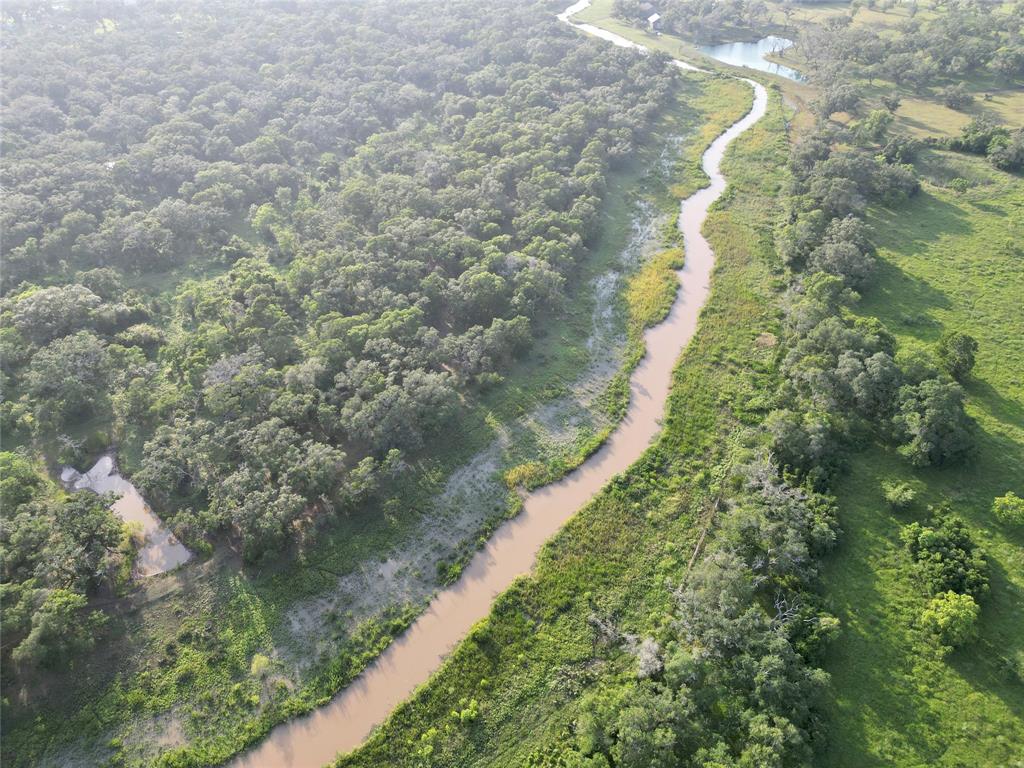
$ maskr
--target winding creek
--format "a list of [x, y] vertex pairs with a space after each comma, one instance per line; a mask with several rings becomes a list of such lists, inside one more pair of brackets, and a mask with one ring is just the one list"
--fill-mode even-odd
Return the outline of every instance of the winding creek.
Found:
[[[727, 187], [719, 167], [727, 146], [765, 114], [768, 102], [765, 87], [747, 79], [755, 94], [750, 112], [716, 138], [703, 155], [702, 166], [711, 183], [682, 202], [679, 223], [685, 246], [685, 266], [678, 272], [680, 288], [667, 319], [644, 333], [647, 353], [630, 377], [630, 404], [625, 418], [596, 453], [563, 479], [526, 495], [521, 513], [501, 526], [483, 549], [475, 555], [457, 582], [437, 594], [424, 613], [371, 664], [367, 669], [329, 703], [314, 712], [276, 727], [266, 740], [230, 763], [233, 768], [309, 768], [328, 764], [336, 755], [357, 748], [397, 705], [404, 701], [440, 667], [445, 657], [479, 620], [487, 615], [496, 596], [509, 587], [515, 578], [530, 571], [543, 544], [554, 534], [614, 476], [634, 463], [657, 435], [670, 388], [672, 369], [696, 330], [699, 314], [709, 294], [714, 255], [701, 230], [709, 209]], [[580, 0], [557, 17], [563, 22], [619, 46], [645, 51], [644, 47], [593, 25], [572, 23], [571, 16], [586, 8], [591, 0]], [[698, 70], [686, 62], [673, 60], [681, 69]]]

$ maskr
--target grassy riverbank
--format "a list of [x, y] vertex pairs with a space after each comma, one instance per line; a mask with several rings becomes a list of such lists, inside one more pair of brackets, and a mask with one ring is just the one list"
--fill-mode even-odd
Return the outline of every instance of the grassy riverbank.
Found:
[[[770, 226], [785, 155], [783, 116], [778, 99], [773, 99], [768, 115], [730, 150], [723, 167], [731, 189], [710, 217], [705, 229], [718, 257], [712, 292], [698, 331], [677, 368], [663, 433], [644, 457], [585, 508], [544, 548], [533, 576], [522, 579], [498, 600], [491, 614], [453, 654], [437, 675], [394, 715], [366, 746], [338, 763], [343, 766], [448, 764], [496, 766], [527, 763], [529, 756], [555, 744], [572, 721], [579, 694], [601, 677], [629, 674], [632, 654], [598, 649], [589, 619], [595, 612], [614, 617], [622, 632], [645, 633], [666, 616], [671, 582], [679, 580], [708, 522], [708, 511], [726, 467], [747, 451], [745, 424], [759, 421], [768, 403], [762, 395], [771, 389], [776, 290]], [[713, 93], [724, 86], [722, 80], [706, 79], [704, 87]], [[750, 107], [748, 99], [730, 114], [731, 123]]]
[[[234, 554], [222, 550], [208, 561], [150, 580], [126, 601], [106, 604], [111, 618], [107, 636], [94, 657], [79, 660], [72, 675], [32, 677], [25, 688], [27, 706], [5, 706], [5, 761], [15, 765], [58, 764], [149, 764], [158, 750], [170, 752], [165, 764], [222, 760], [283, 718], [321, 704], [371, 660], [413, 618], [431, 589], [455, 577], [480, 540], [510, 512], [510, 497], [500, 478], [504, 469], [531, 462], [546, 476], [558, 476], [586, 456], [600, 441], [620, 408], [614, 366], [632, 367], [641, 355], [641, 331], [667, 312], [666, 287], [676, 260], [672, 232], [677, 203], [665, 180], [679, 178], [680, 159], [664, 152], [673, 137], [685, 147], [702, 114], [686, 102], [698, 91], [691, 85], [668, 110], [644, 149], [612, 178], [603, 211], [603, 226], [589, 259], [579, 270], [567, 309], [538, 328], [536, 344], [500, 384], [465, 411], [435, 453], [420, 457], [414, 479], [403, 491], [404, 505], [382, 515], [373, 510], [341, 519], [312, 550], [293, 562], [242, 570]], [[514, 437], [469, 485], [490, 483], [496, 491], [457, 528], [445, 513], [433, 518], [432, 507], [456, 469], [484, 451], [506, 432]], [[410, 566], [403, 582], [414, 585], [407, 595], [374, 591], [389, 584], [370, 583], [369, 594], [356, 605], [330, 599], [341, 577], [373, 572], [390, 564], [406, 546], [429, 546], [420, 536], [425, 527], [437, 530], [438, 546], [422, 554], [429, 567]], [[632, 278], [616, 280], [612, 294], [595, 297], [595, 280], [615, 269]], [[639, 242], [627, 263], [619, 263], [641, 220], [651, 222], [649, 242]], [[594, 351], [587, 349], [597, 322], [609, 325]], [[613, 368], [582, 375], [603, 355]]]
[[[944, 331], [961, 330], [980, 340], [979, 363], [967, 386], [967, 410], [979, 424], [979, 453], [966, 467], [918, 471], [892, 450], [876, 445], [852, 457], [850, 470], [837, 489], [844, 538], [826, 571], [828, 593], [844, 628], [825, 665], [833, 676], [829, 748], [819, 757], [822, 766], [1011, 765], [1024, 753], [1023, 618], [1020, 609], [1024, 588], [1021, 534], [997, 523], [991, 515], [992, 498], [1012, 489], [1021, 494], [1024, 475], [1024, 330], [1018, 297], [1024, 294], [1019, 266], [1023, 221], [1020, 177], [994, 171], [983, 159], [926, 151], [916, 165], [927, 182], [922, 195], [894, 209], [874, 209], [870, 222], [882, 262], [878, 280], [858, 307], [858, 314], [881, 319], [903, 345], [933, 345]], [[926, 600], [911, 579], [910, 565], [898, 537], [903, 524], [926, 518], [927, 505], [946, 500], [967, 523], [989, 557], [993, 590], [982, 606], [979, 640], [942, 660], [934, 657], [915, 622]], [[951, 136], [973, 115], [988, 114], [1013, 124], [1020, 124], [1020, 94], [980, 81], [967, 84], [980, 98], [966, 113], [943, 106], [938, 92], [903, 93], [896, 127], [919, 136]], [[893, 515], [882, 498], [881, 482], [909, 482], [919, 494], [911, 511]], [[881, 11], [860, 9], [853, 22], [880, 30], [907, 21], [905, 7]], [[798, 8], [792, 19], [799, 26], [849, 12], [848, 4], [828, 4], [812, 9]], [[812, 87], [783, 83], [788, 103], [807, 104], [817, 97]], [[617, 22], [617, 31], [647, 45], [656, 38]], [[889, 85], [876, 84], [866, 89], [869, 109]], [[614, 27], [600, 16], [611, 12], [599, 2], [589, 12], [603, 26]], [[797, 133], [811, 118], [806, 109], [792, 119]], [[656, 45], [666, 50], [686, 44], [661, 36]], [[782, 22], [780, 6], [773, 4], [777, 24]], [[800, 66], [789, 52], [785, 63]]]

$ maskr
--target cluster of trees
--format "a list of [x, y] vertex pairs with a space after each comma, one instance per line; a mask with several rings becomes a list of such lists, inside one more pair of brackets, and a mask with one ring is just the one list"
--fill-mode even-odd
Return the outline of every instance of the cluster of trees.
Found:
[[[926, 354], [913, 350], [897, 352], [893, 337], [878, 322], [850, 317], [849, 310], [860, 292], [870, 287], [875, 261], [863, 215], [869, 200], [878, 199], [893, 205], [919, 187], [911, 166], [887, 161], [885, 152], [873, 155], [860, 147], [838, 148], [838, 142], [864, 142], [863, 132], [836, 129], [823, 125], [794, 147], [791, 163], [794, 185], [789, 219], [778, 237], [780, 254], [797, 276], [786, 310], [787, 350], [782, 362], [784, 407], [767, 418], [776, 455], [790, 470], [823, 488], [842, 463], [843, 449], [870, 428], [896, 440], [913, 463], [921, 466], [945, 464], [963, 459], [972, 448], [971, 423], [963, 408], [964, 391]], [[954, 332], [941, 340], [936, 354], [953, 378], [962, 379], [970, 373], [977, 344], [971, 337]], [[875, 148], [893, 145], [894, 141], [883, 134], [878, 136]]]
[[997, 168], [1008, 171], [1019, 171], [1024, 169], [1024, 128], [1010, 129], [997, 123], [985, 116], [974, 119], [962, 128], [959, 136], [946, 140], [945, 145], [950, 149], [984, 156]]
[[116, 579], [130, 559], [130, 540], [124, 526], [109, 509], [110, 500], [85, 490], [65, 496], [43, 478], [35, 464], [20, 453], [0, 452], [0, 583], [0, 602], [3, 606], [3, 665], [42, 666], [68, 665], [81, 653], [92, 647], [96, 631], [105, 619], [101, 612], [87, 610], [88, 597]]
[[[252, 558], [298, 538], [324, 514], [349, 508], [379, 489], [436, 433], [473, 388], [491, 384], [531, 340], [535, 318], [556, 311], [596, 226], [608, 172], [632, 151], [665, 101], [675, 73], [661, 60], [589, 42], [557, 23], [542, 6], [446, 0], [445, 8], [405, 1], [348, 4], [188, 7], [146, 3], [120, 8], [84, 3], [38, 12], [16, 7], [5, 32], [4, 131], [0, 165], [3, 277], [4, 430], [23, 439], [63, 436], [89, 417], [146, 443], [136, 482], [186, 541], [213, 531], [232, 531]], [[217, 275], [181, 282], [181, 274]]]
[[901, 540], [914, 566], [915, 572], [926, 593], [932, 597], [920, 616], [920, 624], [939, 644], [944, 650], [964, 644], [974, 637], [980, 609], [978, 602], [989, 590], [988, 567], [982, 550], [976, 545], [963, 521], [951, 515], [946, 506], [933, 510], [935, 519], [933, 525], [922, 525], [916, 522], [904, 527], [901, 533]]
[[[964, 460], [972, 453], [974, 424], [965, 411], [962, 383], [970, 376], [978, 349], [977, 340], [955, 329], [944, 334], [933, 349], [897, 349], [892, 337], [878, 321], [850, 317], [849, 308], [871, 286], [874, 261], [863, 210], [873, 198], [891, 206], [919, 190], [911, 164], [919, 145], [906, 137], [889, 135], [899, 98], [884, 98], [884, 107], [841, 129], [827, 123], [833, 112], [857, 113], [861, 95], [838, 68], [826, 73], [817, 129], [794, 148], [790, 162], [794, 185], [789, 218], [778, 239], [780, 253], [796, 277], [786, 311], [786, 353], [781, 362], [783, 408], [767, 419], [775, 454], [788, 470], [823, 491], [843, 462], [843, 451], [869, 435], [898, 443], [900, 451], [916, 466], [939, 466]], [[918, 620], [944, 650], [973, 638], [980, 609], [977, 601], [988, 591], [987, 564], [964, 523], [943, 507], [935, 512], [933, 525], [905, 525], [900, 539], [929, 600]], [[934, 53], [946, 72], [954, 74], [991, 63], [983, 47], [969, 66], [956, 57], [986, 34], [999, 35], [1011, 28], [1014, 41], [1019, 42], [1020, 18], [1014, 24], [976, 19], [977, 10], [967, 6], [966, 14], [941, 17], [916, 38], [917, 27], [883, 41], [853, 28], [831, 25], [832, 48], [812, 54], [827, 57], [844, 56], [865, 66], [856, 74], [902, 80], [887, 69], [911, 68]], [[1010, 132], [977, 120], [963, 131], [966, 151], [1013, 153]], [[914, 503], [915, 490], [906, 483], [884, 483], [885, 500], [894, 511], [904, 511]], [[914, 50], [913, 62], [891, 46]], [[937, 74], [931, 71], [920, 83], [930, 82]], [[954, 33], [957, 18], [965, 25]]]
[[[800, 48], [813, 67], [808, 70], [821, 85], [824, 93], [817, 107], [825, 119], [835, 112], [854, 112], [861, 100], [863, 91], [851, 82], [856, 78], [884, 79], [922, 93], [938, 87], [937, 94], [948, 107], [962, 111], [974, 104], [974, 96], [963, 80], [990, 72], [1010, 87], [1024, 79], [1024, 4], [1018, 3], [1008, 12], [993, 12], [988, 3], [971, 1], [957, 4], [928, 21], [912, 19], [896, 30], [898, 34], [881, 36], [871, 27], [853, 25], [847, 17], [832, 17], [823, 26], [805, 31]], [[1013, 172], [1024, 168], [1024, 129], [1001, 126], [989, 116], [980, 116], [964, 127], [960, 136], [941, 142], [946, 148], [987, 156], [995, 167]], [[874, 111], [860, 126], [862, 132], [884, 131], [901, 102], [897, 95], [882, 97], [886, 109]]]
[[[997, 10], [984, 0], [962, 0], [926, 20], [915, 16], [900, 24], [892, 35], [880, 35], [874, 27], [852, 24], [849, 17], [832, 17], [819, 27], [805, 31], [801, 36], [800, 49], [809, 62], [808, 72], [825, 84], [857, 78], [883, 79], [922, 93], [940, 83], [955, 84], [963, 79], [992, 74], [1010, 87], [1024, 78], [1024, 6], [1019, 2], [1006, 12]], [[954, 90], [943, 95], [954, 102], [954, 108], [963, 108], [969, 102]]]
[[614, 0], [613, 11], [616, 16], [637, 24], [646, 25], [648, 18], [656, 11], [661, 17], [661, 25], [667, 31], [675, 35], [700, 41], [723, 40], [756, 31], [760, 31], [769, 20], [769, 7], [763, 0], [657, 0]]
[[[743, 490], [733, 506], [724, 512], [712, 551], [695, 567], [675, 593], [675, 611], [661, 636], [632, 644], [638, 653], [635, 679], [606, 685], [585, 695], [572, 733], [554, 754], [539, 751], [529, 764], [627, 768], [672, 767], [682, 765], [804, 765], [824, 738], [822, 718], [817, 713], [827, 689], [828, 677], [817, 665], [827, 642], [838, 630], [838, 620], [823, 610], [818, 581], [818, 559], [833, 548], [839, 532], [833, 500], [806, 487], [791, 485], [772, 461], [763, 457], [742, 468]], [[622, 641], [605, 623], [594, 622], [600, 641]]]

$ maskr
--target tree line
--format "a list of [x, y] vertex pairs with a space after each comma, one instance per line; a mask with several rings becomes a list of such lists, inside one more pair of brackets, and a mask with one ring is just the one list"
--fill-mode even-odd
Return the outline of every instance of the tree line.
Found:
[[648, 18], [656, 12], [660, 15], [661, 28], [674, 35], [703, 42], [721, 41], [743, 37], [762, 30], [769, 21], [769, 6], [762, 0], [662, 0], [656, 3], [645, 0], [614, 0], [613, 12], [616, 16], [639, 26], [646, 26]]
[[926, 20], [915, 15], [894, 26], [894, 34], [880, 34], [872, 26], [854, 24], [850, 16], [832, 16], [819, 26], [801, 32], [800, 48], [810, 65], [808, 72], [819, 82], [826, 84], [848, 82], [854, 79], [885, 80], [921, 93], [935, 86], [953, 86], [965, 80], [990, 77], [1010, 88], [1024, 78], [1024, 38], [1020, 35], [1024, 16], [1024, 4], [1017, 2], [1005, 9], [996, 9], [983, 0], [959, 0]]

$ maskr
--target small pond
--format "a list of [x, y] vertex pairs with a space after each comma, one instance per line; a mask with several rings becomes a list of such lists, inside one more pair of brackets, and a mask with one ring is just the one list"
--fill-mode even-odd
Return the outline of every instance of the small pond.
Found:
[[98, 494], [113, 493], [120, 496], [110, 509], [124, 522], [140, 524], [144, 542], [138, 553], [136, 561], [134, 575], [138, 577], [152, 576], [172, 569], [188, 561], [192, 556], [191, 552], [164, 526], [135, 487], [117, 472], [113, 456], [108, 454], [101, 457], [92, 468], [83, 475], [71, 467], [64, 467], [61, 473], [61, 479], [69, 489], [78, 490], [88, 489]]
[[756, 42], [738, 42], [701, 46], [701, 52], [717, 60], [730, 65], [745, 67], [777, 75], [799, 82], [806, 78], [796, 70], [766, 59], [768, 55], [782, 51], [793, 46], [793, 41], [777, 36], [768, 36]]

